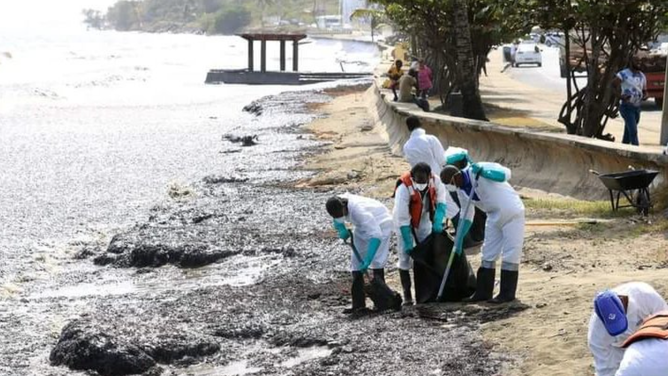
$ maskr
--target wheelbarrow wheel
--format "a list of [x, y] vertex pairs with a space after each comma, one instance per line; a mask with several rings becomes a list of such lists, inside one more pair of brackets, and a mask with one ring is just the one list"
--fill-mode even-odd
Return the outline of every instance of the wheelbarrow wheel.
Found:
[[636, 206], [638, 213], [643, 215], [644, 216], [648, 216], [650, 207], [650, 200], [648, 191], [644, 189], [640, 189], [638, 192], [636, 199]]

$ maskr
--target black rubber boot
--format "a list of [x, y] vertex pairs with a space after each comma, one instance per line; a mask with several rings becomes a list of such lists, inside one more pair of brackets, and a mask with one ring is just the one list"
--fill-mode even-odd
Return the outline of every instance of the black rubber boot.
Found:
[[372, 269], [374, 279], [378, 279], [384, 283], [385, 283], [384, 273], [384, 269]]
[[492, 298], [493, 294], [494, 285], [495, 277], [495, 269], [486, 268], [480, 267], [477, 272], [477, 276], [476, 291], [472, 297], [463, 300], [466, 302], [475, 302], [486, 301]]
[[511, 302], [515, 300], [517, 286], [518, 280], [518, 271], [510, 271], [501, 269], [501, 275], [500, 292], [495, 298], [490, 300], [489, 303], [498, 304]]
[[352, 307], [344, 310], [344, 314], [349, 314], [357, 312], [365, 309], [366, 308], [364, 288], [364, 273], [357, 271], [353, 271], [352, 274], [353, 279], [351, 288], [352, 302]]
[[410, 272], [407, 270], [399, 270], [400, 278], [403, 290], [403, 306], [409, 306], [414, 304], [412, 296], [411, 287], [411, 283]]

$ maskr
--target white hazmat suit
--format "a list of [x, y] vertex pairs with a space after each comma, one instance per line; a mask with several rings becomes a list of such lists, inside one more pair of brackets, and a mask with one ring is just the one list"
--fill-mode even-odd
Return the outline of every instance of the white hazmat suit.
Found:
[[[353, 224], [353, 228], [354, 244], [362, 260], [365, 259], [368, 248], [369, 240], [376, 237], [382, 241], [370, 265], [370, 269], [382, 269], [385, 267], [389, 254], [390, 239], [393, 228], [393, 221], [389, 211], [382, 203], [376, 200], [347, 193], [339, 196], [348, 200], [347, 208], [348, 212], [346, 220]], [[351, 251], [351, 271], [360, 271], [362, 264]]]
[[[403, 147], [403, 152], [406, 159], [412, 168], [419, 163], [425, 163], [430, 166], [432, 174], [439, 175], [445, 164], [445, 151], [439, 139], [432, 135], [427, 135], [423, 128], [417, 128], [412, 131], [408, 140]], [[446, 217], [452, 219], [458, 214], [459, 208], [450, 195], [446, 195]]]
[[[404, 242], [403, 236], [400, 230], [401, 226], [411, 226], [411, 214], [409, 208], [410, 200], [412, 192], [416, 189], [414, 186], [409, 188], [403, 183], [395, 190], [395, 202], [393, 210], [394, 225], [397, 233], [399, 249]], [[432, 223], [429, 210], [430, 205], [429, 200], [429, 195], [425, 194], [422, 198], [422, 212], [418, 228], [414, 229], [417, 237], [417, 242], [421, 242], [431, 234], [432, 230]], [[435, 206], [439, 203], [446, 204], [446, 190], [439, 177], [433, 174], [428, 185], [435, 187], [436, 199]], [[398, 256], [399, 260], [397, 266], [401, 270], [409, 270], [412, 265], [412, 260], [407, 253], [400, 249]]]
[[[616, 294], [628, 297], [628, 305], [626, 312], [628, 327], [624, 333], [614, 337], [608, 333], [603, 323], [593, 311], [591, 315], [588, 334], [588, 343], [594, 359], [595, 376], [615, 376], [624, 355], [624, 350], [621, 346], [626, 339], [636, 331], [645, 318], [651, 315], [668, 309], [666, 302], [650, 285], [642, 282], [630, 282], [616, 287], [611, 290]], [[668, 375], [668, 371], [663, 373]]]
[[[524, 217], [525, 208], [518, 194], [507, 181], [498, 182], [482, 177], [477, 178], [470, 167], [461, 172], [466, 175], [465, 179], [472, 183], [475, 188], [475, 195], [471, 203], [487, 214], [487, 220], [485, 230], [485, 236], [482, 248], [482, 257], [483, 267], [492, 268], [500, 255], [504, 264], [509, 265], [518, 265], [521, 259], [524, 236], [525, 216]], [[510, 179], [511, 174], [510, 170], [496, 163], [483, 163], [476, 164], [484, 168], [491, 168], [505, 173], [506, 180]], [[462, 208], [467, 208], [468, 194], [462, 189], [457, 190], [460, 203]], [[472, 222], [476, 211], [470, 207], [463, 217]]]
[[614, 376], [665, 376], [668, 372], [668, 340], [653, 338], [648, 338], [632, 343], [625, 351], [618, 370]]

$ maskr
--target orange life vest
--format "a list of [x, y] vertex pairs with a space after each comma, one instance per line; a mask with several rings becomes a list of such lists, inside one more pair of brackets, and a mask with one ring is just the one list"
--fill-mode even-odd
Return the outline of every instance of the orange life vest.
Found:
[[651, 316], [644, 321], [636, 332], [626, 339], [622, 345], [625, 348], [637, 341], [649, 338], [668, 339], [668, 311], [663, 311]]
[[[423, 209], [423, 200], [420, 192], [414, 189], [410, 172], [402, 174], [397, 185], [397, 189], [400, 184], [405, 185], [408, 189], [410, 195], [409, 210], [411, 217], [411, 224], [413, 228], [418, 228], [420, 223]], [[428, 185], [428, 189], [427, 191], [429, 200], [428, 201], [430, 205], [429, 210], [430, 218], [432, 221], [435, 213], [436, 199], [435, 179], [433, 174], [431, 174]]]

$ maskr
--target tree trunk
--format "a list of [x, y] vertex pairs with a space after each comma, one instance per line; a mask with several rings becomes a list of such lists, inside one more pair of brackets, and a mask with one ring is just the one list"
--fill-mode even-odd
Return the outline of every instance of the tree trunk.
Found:
[[463, 108], [463, 116], [470, 119], [487, 120], [479, 93], [477, 76], [474, 60], [468, 16], [468, 11], [467, 0], [454, 0], [453, 4], [454, 12], [454, 23], [456, 32], [457, 68], [457, 79], [459, 88], [462, 94]]

